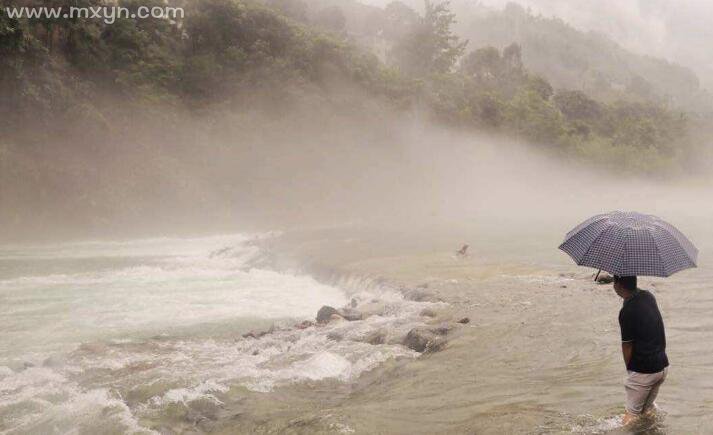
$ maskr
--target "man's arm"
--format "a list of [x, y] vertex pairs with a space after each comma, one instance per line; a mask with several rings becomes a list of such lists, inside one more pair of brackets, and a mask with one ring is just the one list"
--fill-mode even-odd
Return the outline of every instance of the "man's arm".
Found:
[[632, 359], [635, 335], [633, 330], [635, 330], [632, 317], [630, 312], [622, 309], [619, 315], [619, 321], [621, 330], [622, 354], [627, 369]]
[[631, 360], [633, 352], [633, 344], [632, 340], [627, 342], [622, 342], [622, 352], [624, 361], [627, 368]]

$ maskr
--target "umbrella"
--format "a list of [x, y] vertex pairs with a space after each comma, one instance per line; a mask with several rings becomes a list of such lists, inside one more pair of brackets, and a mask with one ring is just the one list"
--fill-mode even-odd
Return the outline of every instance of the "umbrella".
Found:
[[609, 213], [596, 215], [586, 220], [568, 233], [559, 248], [565, 252], [579, 265], [592, 267], [620, 276], [650, 276], [667, 277], [679, 271], [696, 266], [698, 251], [692, 243], [678, 230], [670, 224], [655, 216], [631, 212], [614, 211]]

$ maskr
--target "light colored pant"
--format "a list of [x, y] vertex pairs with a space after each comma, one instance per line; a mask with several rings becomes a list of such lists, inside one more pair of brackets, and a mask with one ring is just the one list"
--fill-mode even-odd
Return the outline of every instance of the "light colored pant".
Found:
[[663, 371], [651, 374], [629, 371], [624, 383], [627, 397], [626, 400], [626, 408], [627, 412], [637, 415], [646, 410], [653, 405], [658, 393], [660, 385], [663, 383], [667, 375], [667, 367]]

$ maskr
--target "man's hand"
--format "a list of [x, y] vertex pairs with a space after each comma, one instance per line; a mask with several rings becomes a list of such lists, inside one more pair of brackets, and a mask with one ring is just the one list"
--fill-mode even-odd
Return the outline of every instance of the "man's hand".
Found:
[[622, 352], [624, 361], [627, 368], [631, 360], [633, 352], [633, 342], [629, 341], [631, 342], [622, 342]]

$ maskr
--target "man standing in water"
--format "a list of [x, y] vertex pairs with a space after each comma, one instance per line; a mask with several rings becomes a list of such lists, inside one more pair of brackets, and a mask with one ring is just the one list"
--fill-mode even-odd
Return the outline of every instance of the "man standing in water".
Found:
[[633, 276], [626, 277], [614, 276], [614, 290], [624, 301], [619, 314], [622, 342], [622, 351], [628, 374], [625, 383], [627, 397], [626, 402], [626, 413], [623, 419], [624, 425], [632, 423], [644, 412], [651, 412], [654, 408], [654, 402], [660, 386], [665, 380], [669, 363], [665, 351], [666, 343], [664, 325], [654, 296], [649, 291], [637, 289], [637, 278]]

